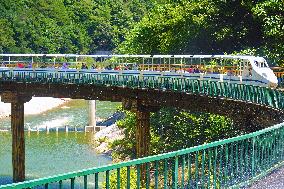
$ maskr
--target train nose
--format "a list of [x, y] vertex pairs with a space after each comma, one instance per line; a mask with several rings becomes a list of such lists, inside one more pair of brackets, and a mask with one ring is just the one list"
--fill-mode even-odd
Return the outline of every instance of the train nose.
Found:
[[278, 85], [278, 81], [277, 77], [273, 74], [272, 76], [268, 78], [269, 82], [269, 87], [274, 88], [276, 88]]
[[270, 82], [268, 86], [271, 88], [277, 88], [278, 84], [276, 83], [272, 83]]

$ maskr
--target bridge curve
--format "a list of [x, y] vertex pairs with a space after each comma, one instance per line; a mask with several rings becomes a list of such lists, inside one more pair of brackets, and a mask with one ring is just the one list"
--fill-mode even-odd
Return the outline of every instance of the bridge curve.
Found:
[[[125, 106], [131, 109], [135, 108], [138, 111], [155, 111], [161, 106], [170, 106], [198, 111], [206, 111], [228, 116], [243, 126], [255, 123], [256, 128], [264, 128], [273, 124], [283, 122], [284, 96], [283, 92], [273, 89], [248, 85], [194, 80], [185, 78], [165, 77], [160, 77], [150, 81], [138, 76], [129, 76], [127, 79], [119, 80], [116, 75], [110, 75], [107, 77], [93, 78], [88, 75], [89, 78], [82, 77], [80, 80], [72, 80], [66, 74], [66, 78], [58, 77], [51, 80], [47, 77], [35, 78], [21, 76], [11, 73], [9, 77], [1, 77], [0, 86], [0, 93], [4, 96], [3, 100], [8, 99], [14, 94], [18, 94], [22, 97], [41, 96], [66, 97], [72, 98], [95, 99], [115, 101], [123, 101]], [[210, 185], [210, 176], [212, 167], [214, 167], [212, 174], [221, 174], [220, 178], [226, 180], [220, 182], [220, 186], [234, 186], [237, 184], [242, 184], [245, 180], [253, 178], [265, 168], [261, 164], [260, 160], [268, 161], [270, 166], [283, 161], [283, 135], [284, 127], [280, 124], [257, 132], [225, 140], [165, 154], [145, 158], [102, 168], [95, 168], [75, 173], [32, 181], [6, 186], [29, 187], [45, 184], [52, 182], [59, 182], [66, 179], [73, 179], [78, 176], [82, 176], [86, 177], [90, 174], [97, 176], [100, 172], [105, 172], [106, 176], [109, 177], [109, 171], [115, 169], [119, 170], [124, 167], [130, 170], [130, 167], [136, 167], [137, 175], [137, 180], [140, 175], [138, 167], [143, 164], [150, 164], [161, 161], [162, 162], [167, 161], [170, 165], [174, 167], [172, 174], [172, 183], [176, 187], [186, 184], [178, 181], [179, 167], [184, 170], [184, 162], [190, 164], [194, 161], [190, 158], [195, 158], [195, 168], [194, 177], [186, 183], [189, 184], [193, 183], [198, 187], [201, 180], [204, 186]], [[245, 169], [244, 166], [251, 166], [248, 170], [242, 171], [246, 176], [241, 179], [234, 176], [234, 174], [226, 175], [230, 171], [241, 171], [229, 164], [232, 163]], [[274, 162], [267, 160], [272, 157], [265, 154], [266, 150], [274, 157]], [[217, 183], [217, 178], [213, 179], [212, 185]], [[251, 127], [249, 131], [256, 131], [255, 127]], [[261, 168], [257, 168], [256, 165], [261, 165]], [[198, 171], [199, 165], [202, 170]], [[204, 177], [209, 178], [206, 182]], [[236, 118], [236, 114], [241, 115]], [[175, 158], [174, 162], [171, 158]]]
[[[173, 107], [192, 111], [213, 113], [229, 117], [233, 120], [235, 125], [241, 129], [245, 129], [250, 132], [256, 131], [275, 124], [280, 123], [284, 120], [284, 112], [278, 108], [273, 108], [265, 104], [260, 104], [256, 102], [248, 102], [244, 99], [235, 99], [231, 96], [211, 94], [205, 91], [197, 91], [202, 86], [199, 80], [190, 80], [195, 82], [196, 91], [172, 90], [171, 88], [164, 88], [164, 83], [160, 83], [160, 88], [143, 88], [132, 84], [128, 86], [127, 85], [117, 84], [113, 86], [109, 84], [101, 84], [99, 85], [94, 83], [88, 84], [76, 84], [69, 81], [60, 83], [38, 82], [32, 82], [0, 81], [0, 95], [4, 95], [3, 99], [5, 102], [5, 96], [10, 96], [13, 94], [23, 94], [26, 96], [64, 98], [108, 101], [119, 102], [123, 102], [125, 108], [130, 110], [136, 107], [149, 107], [149, 110], [155, 111], [162, 107]], [[246, 85], [231, 84], [227, 89], [233, 90]], [[216, 82], [206, 82], [209, 88], [218, 87]], [[183, 86], [186, 88], [190, 86]]]

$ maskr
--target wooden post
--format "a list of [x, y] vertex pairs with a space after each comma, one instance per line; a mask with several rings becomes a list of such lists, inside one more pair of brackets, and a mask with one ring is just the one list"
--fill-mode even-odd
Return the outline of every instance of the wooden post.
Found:
[[137, 158], [145, 157], [149, 155], [150, 136], [150, 112], [148, 111], [136, 111], [137, 118], [136, 125], [136, 154]]
[[[150, 112], [148, 111], [136, 111], [136, 158], [140, 158], [145, 157], [149, 155], [150, 137]], [[141, 176], [140, 178], [142, 187], [145, 187], [146, 179], [146, 164], [142, 164], [140, 168], [141, 172]]]
[[150, 105], [146, 102], [143, 102], [139, 100], [125, 99], [123, 99], [122, 104], [123, 108], [127, 110], [130, 110], [136, 113], [136, 158], [139, 158], [148, 156], [150, 152], [149, 150], [150, 142], [150, 112], [155, 112], [159, 111], [160, 107], [156, 105]]
[[[140, 158], [149, 156], [150, 154], [150, 112], [155, 112], [159, 111], [160, 107], [158, 106], [150, 105], [146, 102], [143, 102], [139, 100], [127, 99], [123, 99], [122, 104], [123, 108], [129, 110], [131, 110], [136, 113], [136, 158]], [[146, 164], [141, 164], [140, 167], [141, 174], [140, 177], [141, 186], [145, 188], [146, 180]]]
[[12, 137], [12, 155], [13, 175], [13, 182], [17, 182], [24, 181], [25, 179], [25, 147], [24, 126], [24, 103], [20, 102], [13, 102], [15, 103], [11, 103], [11, 117]]
[[12, 145], [12, 154], [13, 176], [13, 182], [20, 182], [25, 180], [25, 147], [24, 126], [24, 103], [30, 100], [32, 96], [27, 96], [23, 94], [14, 93], [10, 92], [6, 92], [2, 94], [2, 96], [1, 100], [6, 103], [11, 103], [11, 117]]

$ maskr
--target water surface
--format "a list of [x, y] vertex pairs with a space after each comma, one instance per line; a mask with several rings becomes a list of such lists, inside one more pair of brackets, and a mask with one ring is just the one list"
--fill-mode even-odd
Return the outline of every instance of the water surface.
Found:
[[[54, 175], [57, 174], [105, 165], [111, 163], [111, 158], [106, 155], [96, 153], [95, 148], [94, 138], [92, 133], [76, 132], [72, 132], [66, 133], [62, 131], [57, 133], [52, 131], [47, 134], [45, 130], [47, 125], [51, 128], [59, 127], [64, 128], [67, 124], [71, 129], [75, 127], [83, 129], [88, 124], [88, 106], [86, 101], [82, 100], [73, 100], [62, 106], [40, 115], [35, 115], [25, 116], [25, 128], [29, 128], [34, 129], [38, 128], [42, 131], [38, 132], [34, 131], [31, 132], [25, 131], [26, 151], [26, 175], [27, 179], [31, 179]], [[12, 138], [10, 132], [0, 132], [0, 184], [12, 183], [12, 164], [11, 160], [12, 156]], [[120, 103], [103, 102], [97, 101], [97, 116], [101, 118], [106, 118], [116, 111], [116, 108]], [[9, 117], [4, 119], [0, 120], [0, 129], [6, 129], [10, 130], [10, 121]]]

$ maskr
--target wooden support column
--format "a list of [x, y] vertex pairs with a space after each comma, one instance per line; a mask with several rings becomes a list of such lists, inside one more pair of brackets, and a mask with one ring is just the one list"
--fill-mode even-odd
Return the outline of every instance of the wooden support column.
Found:
[[24, 127], [24, 103], [22, 102], [12, 102], [11, 105], [11, 115], [12, 145], [12, 155], [13, 175], [13, 182], [17, 182], [24, 181], [25, 179], [25, 148]]
[[11, 103], [11, 120], [12, 142], [12, 155], [13, 177], [13, 182], [20, 182], [25, 180], [25, 147], [24, 126], [24, 103], [29, 101], [31, 98], [31, 96], [29, 96], [21, 94], [9, 92], [5, 92], [2, 96], [1, 100], [6, 103]]
[[149, 106], [150, 102], [145, 102], [140, 100], [134, 99], [123, 99], [122, 104], [123, 108], [129, 110], [130, 110], [136, 113], [136, 158], [146, 157], [147, 156], [151, 154], [149, 154], [150, 138], [150, 112], [155, 112], [159, 111], [160, 107], [152, 103]]
[[[151, 106], [147, 104], [149, 103], [139, 101], [135, 101], [129, 102], [128, 100], [128, 103], [124, 103], [123, 105], [128, 104], [128, 106], [123, 106], [127, 108], [131, 107], [132, 110], [136, 112], [136, 158], [140, 158], [149, 156], [150, 154], [150, 139], [151, 141], [150, 132], [150, 112], [155, 112], [159, 110], [159, 107], [155, 106]], [[146, 164], [142, 164], [140, 167], [141, 174], [140, 178], [142, 187], [145, 187], [146, 181]]]
[[137, 158], [145, 157], [149, 155], [150, 137], [150, 112], [148, 111], [136, 111], [137, 118], [136, 123], [136, 154]]
[[[148, 111], [142, 110], [140, 109], [136, 110], [136, 158], [148, 157], [147, 156], [149, 155], [150, 139], [151, 141], [150, 134], [150, 112]], [[142, 164], [140, 168], [141, 174], [140, 178], [142, 187], [145, 187], [146, 179], [146, 164]]]

